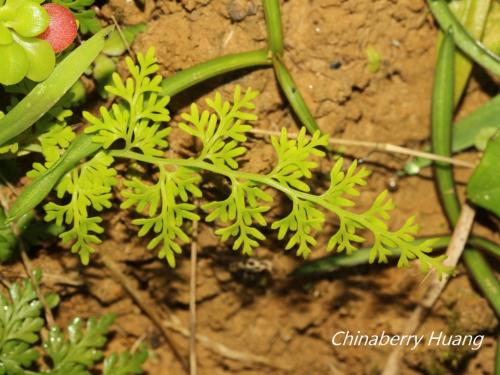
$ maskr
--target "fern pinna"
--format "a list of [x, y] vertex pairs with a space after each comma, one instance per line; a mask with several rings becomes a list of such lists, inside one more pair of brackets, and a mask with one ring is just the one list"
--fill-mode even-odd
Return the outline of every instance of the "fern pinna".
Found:
[[[142, 344], [140, 350], [133, 353], [126, 351], [119, 353], [113, 353], [104, 358], [103, 348], [108, 341], [107, 334], [115, 319], [114, 315], [108, 314], [99, 318], [91, 317], [86, 321], [80, 318], [74, 318], [68, 326], [65, 334], [58, 326], [50, 327], [47, 334], [41, 336], [41, 331], [45, 326], [42, 303], [37, 297], [35, 284], [26, 278], [23, 282], [16, 282], [9, 287], [8, 296], [0, 292], [0, 375], [92, 375], [91, 371], [96, 364], [102, 363], [101, 375], [116, 375], [143, 374], [142, 366], [148, 357], [147, 351]], [[45, 302], [52, 308], [56, 307], [61, 297], [55, 294], [45, 295]], [[35, 272], [35, 282], [39, 283], [41, 279], [41, 272]], [[44, 368], [36, 371], [38, 367]]]
[[350, 199], [360, 194], [358, 189], [365, 184], [369, 172], [353, 163], [344, 171], [345, 161], [340, 157], [332, 167], [330, 187], [320, 194], [314, 194], [307, 182], [317, 165], [315, 158], [324, 156], [327, 138], [318, 132], [309, 137], [302, 128], [296, 138], [291, 139], [284, 128], [280, 136], [272, 138], [272, 145], [277, 155], [277, 163], [269, 173], [263, 175], [239, 170], [238, 158], [247, 152], [244, 144], [252, 127], [250, 123], [256, 120], [254, 100], [259, 93], [249, 89], [244, 92], [237, 86], [231, 102], [223, 100], [220, 94], [206, 101], [207, 109], [201, 111], [196, 104], [192, 104], [189, 112], [183, 114], [179, 129], [197, 139], [202, 146], [197, 156], [183, 159], [165, 157], [171, 128], [166, 125], [171, 120], [166, 106], [170, 98], [161, 95], [162, 77], [156, 74], [158, 70], [154, 50], [149, 50], [146, 55], [139, 54], [137, 66], [129, 57], [126, 61], [131, 76], [124, 81], [115, 73], [107, 91], [117, 98], [111, 109], [101, 108], [99, 117], [85, 112], [84, 116], [90, 125], [84, 131], [103, 147], [95, 156], [67, 174], [57, 186], [57, 194], [63, 203], [48, 203], [45, 207], [47, 220], [53, 220], [70, 228], [60, 235], [64, 241], [72, 242], [72, 250], [80, 255], [82, 261], [85, 265], [104, 231], [99, 213], [110, 206], [119, 173], [115, 166], [118, 161], [128, 160], [133, 163], [144, 163], [155, 167], [158, 172], [153, 182], [123, 175], [121, 208], [135, 210], [143, 216], [133, 221], [139, 228], [139, 237], [150, 234], [149, 249], [158, 249], [159, 258], [166, 258], [170, 266], [175, 266], [175, 255], [181, 253], [181, 244], [189, 241], [186, 222], [201, 220], [195, 203], [204, 196], [200, 186], [202, 173], [214, 173], [225, 177], [230, 183], [230, 192], [225, 199], [202, 204], [201, 209], [207, 213], [205, 220], [222, 225], [216, 232], [223, 241], [233, 239], [233, 249], [249, 254], [266, 238], [262, 230], [268, 224], [264, 213], [270, 209], [273, 199], [266, 189], [271, 188], [283, 193], [291, 202], [290, 213], [270, 224], [280, 240], [287, 238], [286, 249], [296, 248], [298, 254], [306, 258], [316, 244], [315, 233], [321, 230], [327, 210], [338, 217], [339, 226], [328, 242], [328, 250], [352, 252], [364, 239], [360, 232], [368, 229], [374, 240], [370, 261], [386, 262], [393, 248], [400, 248], [399, 266], [406, 266], [410, 260], [419, 259], [422, 270], [433, 268], [441, 273], [450, 271], [442, 264], [444, 256], [430, 257], [432, 241], [426, 241], [417, 245], [413, 241], [418, 228], [412, 217], [399, 229], [394, 232], [388, 228], [389, 213], [395, 207], [385, 192], [381, 193], [368, 210], [358, 213], [349, 210], [355, 203]]

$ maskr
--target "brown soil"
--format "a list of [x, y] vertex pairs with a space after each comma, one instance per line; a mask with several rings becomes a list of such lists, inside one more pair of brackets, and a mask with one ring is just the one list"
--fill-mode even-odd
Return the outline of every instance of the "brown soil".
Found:
[[[421, 283], [424, 277], [416, 268], [405, 270], [374, 265], [350, 270], [323, 280], [291, 282], [286, 275], [303, 261], [280, 250], [284, 244], [270, 240], [255, 253], [254, 261], [267, 267], [265, 272], [255, 272], [241, 256], [219, 241], [209, 226], [200, 224], [198, 241], [199, 251], [197, 303], [199, 333], [234, 350], [267, 357], [273, 366], [228, 359], [203, 346], [198, 347], [199, 371], [201, 375], [242, 374], [376, 374], [380, 372], [390, 351], [389, 347], [367, 348], [331, 347], [331, 336], [338, 330], [361, 331], [368, 334], [401, 332], [423, 289]], [[429, 136], [429, 110], [437, 31], [423, 0], [292, 0], [282, 2], [287, 64], [324, 133], [347, 138], [387, 142], [410, 147], [420, 146]], [[145, 10], [141, 12], [131, 0], [112, 0], [102, 9], [105, 15], [114, 15], [120, 24], [148, 22], [147, 31], [136, 41], [134, 48], [139, 51], [155, 45], [162, 71], [166, 75], [219, 55], [265, 47], [266, 32], [261, 5], [257, 0], [209, 0], [145, 1]], [[184, 373], [157, 329], [96, 260], [88, 267], [79, 266], [78, 258], [55, 246], [37, 253], [32, 262], [46, 273], [46, 288], [62, 293], [63, 299], [56, 319], [63, 325], [74, 315], [88, 316], [112, 311], [119, 316], [111, 349], [121, 349], [143, 339], [153, 351], [146, 367], [151, 375]], [[491, 309], [471, 284], [464, 268], [460, 266], [458, 276], [453, 279], [421, 332], [436, 330], [488, 335], [485, 343], [478, 352], [424, 347], [405, 355], [403, 374], [493, 374], [495, 339], [498, 323]], [[143, 292], [143, 297], [169, 317], [169, 310], [183, 326], [188, 327], [189, 257], [188, 247], [174, 271], [145, 250], [145, 243], [133, 234], [126, 214], [113, 212], [109, 219], [108, 238], [98, 249], [123, 264], [123, 269]], [[363, 159], [375, 172], [359, 203], [366, 206], [390, 181], [397, 180], [398, 189], [391, 194], [398, 207], [394, 214], [394, 226], [400, 225], [409, 216], [416, 214], [424, 235], [447, 233], [448, 228], [438, 202], [432, 180], [419, 177], [397, 179], [395, 172], [404, 164], [406, 158], [349, 147], [345, 152]], [[179, 111], [217, 88], [228, 95], [236, 84], [257, 89], [262, 93], [257, 102], [260, 120], [256, 126], [264, 129], [297, 128], [297, 124], [277, 86], [271, 69], [260, 69], [228, 75], [198, 86], [173, 99], [172, 110]], [[274, 159], [264, 139], [254, 139], [248, 169], [265, 170]], [[489, 97], [473, 79], [459, 115], [464, 115]], [[384, 57], [380, 70], [374, 74], [367, 72], [365, 49], [371, 45]], [[187, 357], [187, 338], [173, 333], [175, 344]], [[60, 275], [82, 281], [84, 285], [72, 287], [58, 281]], [[325, 234], [312, 257], [324, 256]], [[469, 172], [457, 169], [457, 179], [464, 181]], [[22, 274], [20, 264], [9, 267], [12, 274]], [[479, 233], [488, 233], [487, 229], [478, 226]], [[491, 238], [499, 241], [498, 233]], [[473, 160], [476, 155], [464, 155]], [[332, 69], [337, 62], [341, 68]]]

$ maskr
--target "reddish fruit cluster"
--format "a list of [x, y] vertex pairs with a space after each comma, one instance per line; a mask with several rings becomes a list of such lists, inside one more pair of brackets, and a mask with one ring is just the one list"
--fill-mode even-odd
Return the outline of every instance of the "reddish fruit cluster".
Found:
[[50, 21], [48, 28], [38, 37], [50, 43], [53, 49], [57, 53], [63, 51], [71, 45], [77, 36], [78, 28], [75, 17], [73, 15], [67, 8], [58, 4], [52, 3], [43, 4], [43, 8], [49, 13]]

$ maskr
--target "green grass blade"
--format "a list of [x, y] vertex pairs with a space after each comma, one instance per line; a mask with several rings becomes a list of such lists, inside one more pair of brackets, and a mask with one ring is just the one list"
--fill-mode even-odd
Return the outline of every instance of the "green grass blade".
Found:
[[183, 70], [167, 78], [163, 82], [163, 95], [172, 96], [184, 90], [208, 79], [225, 73], [245, 68], [271, 65], [272, 63], [267, 50], [258, 50], [222, 56], [194, 66]]
[[[478, 40], [481, 40], [484, 32], [491, 4], [491, 0], [466, 0], [458, 4], [462, 5], [458, 12], [454, 12], [459, 20], [472, 37]], [[473, 61], [462, 52], [458, 50], [455, 53], [455, 84], [454, 101], [456, 106], [462, 96], [472, 71]], [[440, 36], [439, 43], [442, 41], [442, 33]]]
[[273, 54], [278, 55], [282, 55], [284, 49], [283, 34], [282, 29], [281, 14], [280, 9], [279, 0], [263, 0], [263, 6], [265, 15], [267, 31], [268, 39], [268, 48]]
[[[328, 255], [302, 264], [290, 273], [289, 277], [313, 277], [323, 274], [330, 273], [342, 268], [352, 267], [369, 264], [369, 256], [371, 251], [371, 247], [365, 247], [357, 250], [353, 253], [349, 255], [342, 253]], [[500, 260], [500, 246], [482, 237], [476, 236], [471, 236], [468, 241], [468, 245], [476, 247]], [[432, 239], [436, 240], [432, 246], [436, 249], [444, 248], [448, 246], [451, 236], [442, 236], [438, 237], [425, 237], [414, 240], [417, 245], [427, 240]], [[399, 249], [393, 249], [391, 253], [388, 257], [395, 260], [400, 254]]]
[[500, 316], [500, 284], [496, 276], [492, 271], [483, 255], [475, 250], [466, 249], [464, 252], [463, 257], [466, 264], [479, 288], [492, 306], [497, 316]]
[[[341, 268], [370, 264], [369, 260], [372, 249], [371, 247], [365, 247], [357, 250], [351, 254], [339, 253], [330, 255], [311, 261], [305, 262], [290, 273], [289, 277], [306, 277], [315, 276], [336, 271]], [[436, 241], [433, 246], [435, 248], [439, 248], [446, 247], [450, 240], [450, 236], [443, 236], [441, 237], [430, 237], [418, 239], [413, 242], [416, 244], [420, 244], [430, 239], [434, 239]], [[402, 254], [398, 248], [394, 248], [388, 256], [389, 258], [394, 259], [398, 258]]]
[[[447, 31], [440, 49], [436, 69], [432, 103], [432, 144], [434, 152], [440, 155], [451, 157], [452, 124], [451, 120], [454, 108], [453, 100], [454, 76], [454, 42], [452, 33]], [[474, 249], [465, 249], [463, 255], [466, 264], [473, 278], [479, 286], [485, 296], [493, 307], [498, 316], [500, 316], [500, 283], [489, 266], [486, 260], [480, 252]], [[457, 224], [461, 209], [454, 181], [452, 168], [448, 165], [436, 163], [435, 176], [440, 197], [447, 217], [452, 227]]]
[[[432, 149], [435, 154], [446, 156], [451, 156], [452, 123], [454, 103], [453, 99], [454, 77], [454, 58], [455, 46], [453, 36], [451, 32], [447, 32], [444, 37], [439, 50], [433, 89], [431, 122], [432, 128]], [[440, 197], [447, 215], [453, 226], [455, 225], [460, 213], [460, 207], [455, 189], [452, 167], [448, 164], [437, 162], [435, 164], [435, 176]]]
[[311, 134], [318, 130], [320, 130], [313, 116], [303, 98], [292, 77], [283, 63], [279, 58], [274, 58], [273, 63], [276, 76], [284, 93], [297, 116]]

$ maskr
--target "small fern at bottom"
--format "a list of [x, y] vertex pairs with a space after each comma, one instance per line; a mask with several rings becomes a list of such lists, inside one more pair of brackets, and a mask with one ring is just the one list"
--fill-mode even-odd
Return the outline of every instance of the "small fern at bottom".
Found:
[[[42, 315], [42, 304], [37, 297], [33, 283], [27, 279], [20, 283], [14, 283], [9, 289], [9, 297], [0, 294], [0, 375], [90, 375], [94, 365], [103, 361], [102, 375], [120, 375], [143, 374], [142, 366], [148, 357], [147, 349], [143, 348], [134, 353], [124, 352], [120, 354], [114, 353], [103, 359], [102, 349], [107, 341], [106, 335], [115, 319], [114, 315], [105, 315], [99, 319], [94, 317], [86, 321], [80, 318], [76, 318], [68, 325], [66, 334], [57, 326], [50, 329], [47, 339], [42, 340], [42, 344], [38, 345], [40, 338], [40, 332], [45, 325]], [[47, 370], [34, 371], [42, 358]], [[53, 301], [58, 301], [58, 297], [51, 295]], [[37, 274], [38, 281], [42, 274]]]

